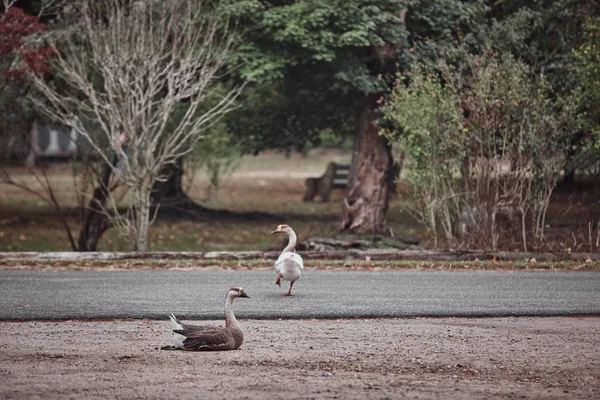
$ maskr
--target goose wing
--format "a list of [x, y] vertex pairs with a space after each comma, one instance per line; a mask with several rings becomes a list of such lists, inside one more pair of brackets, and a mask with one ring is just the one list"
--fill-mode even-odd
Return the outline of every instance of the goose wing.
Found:
[[208, 330], [219, 329], [220, 327], [209, 325], [194, 325], [183, 323], [181, 323], [181, 329], [192, 332], [195, 331], [199, 332], [200, 331]]
[[290, 255], [290, 259], [294, 261], [297, 265], [301, 272], [302, 271], [304, 270], [304, 266], [302, 257], [298, 254], [293, 252], [291, 257]]
[[209, 325], [194, 325], [185, 323], [180, 320], [173, 314], [172, 315], [171, 313], [170, 318], [172, 325], [173, 330], [180, 330], [182, 329], [192, 331], [196, 330], [197, 331], [202, 330], [219, 328], [220, 327]]
[[218, 327], [198, 327], [186, 325], [181, 329], [174, 330], [175, 333], [185, 336], [185, 340], [183, 342], [183, 349], [190, 351], [202, 351], [221, 350], [233, 348], [234, 344], [234, 339], [231, 333], [226, 328]]
[[277, 273], [282, 273], [284, 266], [291, 268], [298, 268], [301, 273], [304, 269], [303, 258], [298, 254], [294, 252], [283, 252], [279, 257], [275, 263], [275, 269]]

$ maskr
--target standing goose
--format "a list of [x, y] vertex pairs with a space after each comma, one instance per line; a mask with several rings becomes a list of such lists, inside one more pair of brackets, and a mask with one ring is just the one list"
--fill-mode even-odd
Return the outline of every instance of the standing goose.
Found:
[[239, 297], [250, 298], [241, 287], [239, 288], [231, 288], [227, 293], [225, 303], [225, 327], [203, 326], [195, 326], [182, 323], [172, 314], [170, 316], [171, 323], [173, 328], [173, 337], [175, 346], [168, 346], [162, 348], [164, 349], [180, 349], [188, 351], [213, 351], [234, 350], [240, 347], [243, 342], [243, 332], [233, 312], [233, 300]]
[[287, 296], [291, 296], [292, 287], [295, 281], [299, 279], [304, 269], [303, 258], [295, 252], [295, 248], [297, 240], [297, 236], [291, 227], [287, 225], [278, 225], [276, 229], [270, 233], [275, 234], [286, 233], [289, 239], [288, 243], [275, 263], [275, 270], [277, 274], [276, 284], [281, 286], [281, 279], [288, 281], [290, 281], [290, 288], [286, 295]]

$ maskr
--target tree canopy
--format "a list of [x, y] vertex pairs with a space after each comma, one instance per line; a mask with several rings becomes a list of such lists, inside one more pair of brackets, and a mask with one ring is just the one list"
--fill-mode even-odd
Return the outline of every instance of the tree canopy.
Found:
[[375, 74], [372, 67], [380, 62], [374, 48], [379, 49], [379, 56], [383, 57], [388, 43], [405, 43], [406, 31], [402, 23], [404, 3], [396, 0], [337, 0], [333, 1], [315, 0], [291, 2], [250, 0], [246, 1], [227, 0], [223, 6], [239, 17], [240, 44], [230, 59], [230, 65], [237, 77], [250, 83], [238, 111], [233, 113], [228, 119], [234, 131], [239, 133], [249, 150], [255, 152], [271, 147], [300, 149], [309, 141], [317, 141], [320, 130], [331, 128], [340, 133], [352, 132], [355, 116], [365, 96], [386, 89], [379, 74], [387, 72], [379, 69]]
[[[357, 0], [342, 1], [310, 0], [292, 2], [249, 0], [242, 1], [226, 0], [223, 7], [239, 18], [240, 45], [231, 57], [229, 63], [236, 78], [250, 82], [238, 110], [227, 119], [231, 128], [245, 144], [247, 151], [256, 152], [266, 148], [300, 149], [308, 142], [318, 141], [318, 133], [325, 128], [333, 128], [337, 133], [348, 134], [354, 130], [354, 119], [366, 96], [373, 93], [389, 93], [395, 72], [408, 69], [413, 61], [433, 62], [441, 58], [447, 59], [461, 74], [466, 54], [479, 54], [487, 49], [510, 54], [547, 75], [555, 88], [570, 90], [574, 85], [572, 49], [583, 42], [581, 24], [584, 17], [599, 7], [588, 0], [502, 1], [478, 0], [474, 1], [450, 0], [435, 1]], [[381, 57], [390, 56], [394, 59], [381, 68]], [[389, 49], [392, 43], [396, 45], [393, 56]]]

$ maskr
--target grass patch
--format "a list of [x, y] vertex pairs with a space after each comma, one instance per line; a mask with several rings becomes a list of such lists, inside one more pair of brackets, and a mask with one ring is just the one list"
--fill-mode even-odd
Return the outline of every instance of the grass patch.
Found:
[[[337, 235], [342, 201], [345, 194], [342, 190], [334, 190], [330, 202], [303, 202], [305, 178], [323, 175], [329, 161], [348, 162], [351, 154], [342, 152], [314, 153], [305, 157], [295, 154], [288, 158], [278, 152], [243, 157], [238, 170], [223, 179], [218, 195], [207, 198], [208, 178], [200, 171], [188, 171], [186, 178], [189, 187], [188, 194], [201, 205], [209, 208], [241, 212], [269, 213], [279, 217], [263, 219], [158, 219], [149, 229], [148, 251], [238, 251], [280, 249], [284, 246], [281, 238], [269, 235], [278, 223], [287, 223], [295, 229], [301, 242], [310, 237], [331, 237]], [[65, 230], [52, 207], [33, 195], [13, 186], [1, 185], [0, 196], [0, 251], [71, 251]], [[541, 250], [551, 252], [582, 252], [599, 251], [596, 242], [599, 236], [600, 207], [597, 200], [598, 191], [592, 186], [579, 186], [569, 190], [557, 191], [553, 197], [548, 211], [546, 237], [550, 245]], [[77, 239], [81, 218], [81, 213], [70, 167], [65, 164], [50, 165], [46, 170], [61, 206], [65, 210], [69, 225]], [[428, 233], [405, 211], [406, 201], [396, 195], [391, 198], [388, 220], [395, 236], [416, 238], [425, 243], [429, 242]], [[133, 247], [120, 237], [115, 229], [109, 229], [99, 243], [98, 251], [129, 251]], [[40, 191], [41, 185], [23, 168], [14, 168], [9, 171], [14, 179]], [[520, 251], [517, 234], [512, 242], [502, 243], [501, 250]]]
[[[277, 215], [278, 219], [201, 220], [184, 220], [158, 219], [149, 229], [149, 251], [238, 251], [280, 249], [284, 246], [282, 238], [271, 236], [270, 232], [280, 223], [289, 224], [295, 229], [301, 241], [313, 236], [330, 237], [338, 233], [339, 215], [345, 191], [339, 190], [333, 191], [331, 201], [327, 203], [302, 201], [305, 189], [304, 182], [307, 177], [322, 175], [329, 161], [349, 162], [351, 154], [339, 152], [318, 153], [305, 157], [295, 154], [288, 158], [278, 152], [244, 157], [238, 170], [231, 175], [223, 178], [218, 195], [207, 198], [208, 178], [199, 171], [187, 175], [189, 186], [188, 194], [201, 205], [209, 208], [243, 212], [259, 212]], [[3, 185], [0, 194], [0, 251], [71, 251], [65, 230], [51, 206], [36, 197], [13, 186]], [[64, 164], [50, 165], [47, 172], [61, 206], [66, 211], [69, 225], [77, 238], [81, 216], [70, 167]], [[396, 235], [423, 237], [423, 232], [402, 209], [396, 197], [392, 202], [390, 210], [390, 223]], [[120, 237], [115, 229], [109, 229], [102, 238], [98, 247], [98, 251], [129, 251], [133, 247]], [[15, 179], [41, 191], [41, 185], [23, 168], [15, 168], [10, 171]]]

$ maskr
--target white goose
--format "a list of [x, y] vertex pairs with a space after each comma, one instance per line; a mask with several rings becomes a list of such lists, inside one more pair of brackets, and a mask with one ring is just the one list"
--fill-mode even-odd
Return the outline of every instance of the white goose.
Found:
[[243, 332], [233, 312], [233, 300], [239, 297], [250, 298], [241, 287], [239, 288], [231, 288], [227, 293], [225, 303], [225, 327], [205, 326], [197, 326], [185, 324], [178, 320], [172, 313], [170, 317], [173, 330], [173, 339], [176, 346], [166, 346], [162, 349], [173, 350], [179, 349], [189, 351], [215, 351], [234, 350], [240, 347], [243, 342], [244, 337]]
[[299, 279], [304, 269], [303, 258], [295, 252], [295, 248], [297, 240], [297, 236], [291, 227], [287, 225], [278, 225], [276, 230], [272, 231], [271, 234], [286, 233], [289, 239], [287, 246], [285, 247], [275, 263], [275, 270], [277, 274], [276, 284], [281, 286], [281, 279], [285, 280], [290, 282], [290, 288], [286, 295], [287, 296], [291, 296], [292, 287], [295, 281]]

